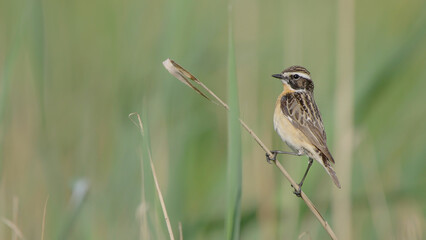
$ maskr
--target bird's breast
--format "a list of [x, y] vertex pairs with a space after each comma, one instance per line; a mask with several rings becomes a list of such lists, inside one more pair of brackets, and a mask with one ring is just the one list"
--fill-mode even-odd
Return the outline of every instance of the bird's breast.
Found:
[[291, 148], [295, 151], [299, 152], [304, 149], [304, 145], [306, 144], [306, 138], [301, 131], [294, 127], [294, 126], [291, 122], [291, 120], [284, 115], [281, 109], [279, 100], [278, 102], [277, 100], [277, 104], [275, 108], [274, 116], [273, 121], [274, 119], [274, 128], [275, 130], [284, 142]]

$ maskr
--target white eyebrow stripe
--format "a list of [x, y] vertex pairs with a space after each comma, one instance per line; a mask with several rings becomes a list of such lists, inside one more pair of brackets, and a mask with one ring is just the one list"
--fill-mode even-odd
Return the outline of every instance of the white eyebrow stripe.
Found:
[[302, 77], [306, 79], [307, 79], [311, 80], [310, 76], [308, 74], [300, 72], [287, 72], [283, 74], [284, 77], [288, 77], [292, 75], [297, 74]]
[[304, 73], [297, 73], [298, 75], [306, 79], [311, 79], [309, 75]]

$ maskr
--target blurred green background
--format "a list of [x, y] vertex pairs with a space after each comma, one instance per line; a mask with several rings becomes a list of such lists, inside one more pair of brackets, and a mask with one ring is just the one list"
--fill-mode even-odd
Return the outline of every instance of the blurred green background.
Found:
[[[182, 222], [184, 239], [224, 239], [226, 196], [227, 117], [225, 111], [200, 97], [169, 74], [160, 63], [170, 57], [189, 70], [221, 97], [226, 100], [228, 1], [181, 1], [125, 0], [60, 1], [46, 0], [2, 0], [0, 4], [0, 215], [0, 239], [14, 239], [5, 219], [15, 222], [27, 239], [40, 239], [44, 205], [48, 196], [45, 239], [142, 239], [148, 228], [151, 239], [168, 239], [160, 207], [151, 182], [145, 182], [146, 204], [141, 205], [141, 138], [138, 130], [127, 117], [132, 111], [141, 113], [149, 130], [153, 157], [173, 228], [177, 234], [178, 221]], [[426, 2], [421, 0], [399, 1], [395, 0], [355, 1], [355, 25], [342, 27], [356, 34], [352, 37], [354, 58], [342, 60], [354, 65], [352, 93], [354, 98], [349, 110], [353, 113], [352, 160], [336, 159], [336, 166], [350, 164], [349, 184], [342, 183], [344, 191], [337, 191], [322, 167], [315, 163], [304, 185], [305, 191], [341, 239], [424, 239], [426, 204], [426, 123]], [[270, 76], [292, 65], [303, 65], [310, 70], [315, 83], [315, 96], [323, 117], [331, 152], [336, 153], [337, 101], [337, 86], [342, 79], [337, 79], [339, 26], [337, 1], [236, 1], [234, 23], [238, 83], [241, 116], [271, 149], [287, 149], [273, 130], [272, 115], [276, 98], [282, 89], [280, 84]], [[327, 234], [304, 204], [294, 196], [288, 182], [275, 167], [266, 163], [264, 153], [247, 133], [243, 132], [243, 177], [241, 239], [299, 239], [328, 239]], [[279, 156], [282, 163], [296, 180], [300, 179], [306, 167], [306, 157]], [[333, 213], [339, 204], [349, 204], [348, 212], [343, 217]], [[350, 219], [349, 231], [341, 233], [339, 225]], [[141, 224], [142, 215], [149, 219], [148, 227]], [[345, 203], [335, 199], [346, 192]]]

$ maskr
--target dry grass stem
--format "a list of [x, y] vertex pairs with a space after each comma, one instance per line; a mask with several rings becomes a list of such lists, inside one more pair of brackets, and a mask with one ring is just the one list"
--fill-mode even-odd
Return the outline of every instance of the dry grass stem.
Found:
[[[18, 220], [19, 204], [19, 198], [15, 196], [13, 198], [12, 213], [13, 218], [12, 220], [17, 227], [18, 224]], [[13, 231], [12, 236], [12, 240], [16, 240], [18, 236]]]
[[[150, 162], [150, 164], [156, 188], [159, 198], [160, 202], [163, 212], [167, 227], [169, 235], [171, 240], [174, 240], [174, 237], [172, 229], [164, 201], [159, 185], [156, 174], [155, 168], [152, 159], [152, 157], [150, 149], [147, 149], [148, 154]], [[144, 136], [144, 130], [142, 122], [139, 114], [135, 113], [131, 113], [130, 115], [129, 113], [129, 117], [135, 125], [139, 127], [141, 132], [141, 135]], [[135, 114], [137, 118], [137, 122], [135, 122], [132, 118]]]
[[182, 226], [181, 222], [178, 223], [179, 233], [179, 239], [182, 240], [183, 240], [183, 235]]
[[353, 236], [352, 229], [353, 225], [352, 220], [351, 183], [352, 173], [354, 126], [354, 92], [355, 58], [355, 0], [339, 0], [337, 3], [337, 23], [336, 62], [335, 115], [335, 139], [339, 139], [335, 143], [335, 147], [334, 158], [344, 160], [335, 165], [335, 171], [339, 173], [341, 183], [344, 187], [337, 192], [336, 188], [333, 192], [333, 203], [332, 208], [333, 218], [336, 228], [337, 234], [341, 239], [351, 240]]
[[[141, 161], [140, 163], [141, 167], [141, 202], [137, 210], [137, 217], [138, 215], [140, 222], [141, 220], [140, 233], [140, 239], [150, 239], [150, 234], [148, 226], [148, 221], [147, 216], [148, 208], [145, 195], [145, 187], [144, 178], [145, 180], [144, 172], [144, 168], [143, 157], [142, 151], [140, 151]], [[139, 125], [136, 121], [131, 118], [134, 115], [136, 115], [136, 113], [132, 113], [130, 114], [129, 115], [129, 119], [133, 122], [135, 126], [139, 128], [141, 135], [144, 136], [144, 132], [143, 125], [141, 124]]]
[[[226, 109], [229, 110], [228, 105], [223, 101], [200, 81], [194, 76], [189, 72], [179, 65], [170, 59], [166, 59], [163, 63], [164, 67], [174, 76], [182, 82], [189, 86], [202, 96], [213, 102], [203, 93], [193, 85], [191, 84], [190, 79], [194, 82], [199, 85], [207, 92], [218, 102]], [[301, 197], [311, 211], [316, 217], [323, 227], [328, 233], [332, 239], [337, 239], [337, 238], [330, 226], [325, 220], [310, 200], [302, 190]], [[255, 133], [247, 125], [244, 121], [240, 119], [241, 124], [265, 152], [272, 158], [273, 156], [271, 152]], [[290, 175], [280, 163], [279, 161], [274, 161], [275, 164], [285, 177], [288, 179], [292, 186], [297, 186], [297, 184]]]
[[19, 229], [16, 224], [9, 220], [5, 218], [1, 218], [1, 221], [12, 230], [15, 235], [20, 239], [25, 239], [22, 233]]
[[45, 225], [46, 215], [47, 204], [48, 202], [49, 196], [48, 196], [45, 202], [44, 207], [43, 213], [42, 224], [41, 236], [41, 240], [44, 240]]
[[301, 233], [298, 237], [298, 239], [303, 239], [306, 235], [307, 237], [307, 239], [311, 240], [311, 236], [309, 232], [305, 232]]

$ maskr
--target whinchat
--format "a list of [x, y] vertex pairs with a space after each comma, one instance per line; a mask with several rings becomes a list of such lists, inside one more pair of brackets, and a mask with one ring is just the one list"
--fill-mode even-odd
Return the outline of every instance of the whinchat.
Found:
[[279, 74], [271, 75], [274, 77], [280, 79], [283, 85], [283, 91], [279, 96], [276, 102], [273, 121], [274, 123], [274, 128], [281, 138], [294, 152], [275, 151], [271, 151], [274, 155], [273, 159], [267, 155], [268, 162], [275, 159], [277, 154], [290, 154], [299, 156], [306, 155], [309, 157], [309, 161], [308, 166], [302, 179], [294, 193], [300, 198], [301, 188], [314, 159], [321, 164], [330, 176], [337, 187], [341, 188], [339, 181], [331, 164], [335, 162], [326, 144], [326, 135], [320, 113], [314, 99], [314, 85], [309, 72], [306, 68], [299, 66], [293, 66], [286, 69]]

